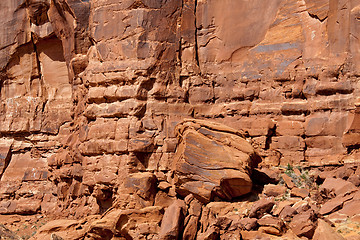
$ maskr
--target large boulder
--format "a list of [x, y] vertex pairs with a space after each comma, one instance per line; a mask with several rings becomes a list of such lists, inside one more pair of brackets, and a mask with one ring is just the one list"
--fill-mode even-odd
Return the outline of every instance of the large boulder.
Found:
[[246, 141], [241, 132], [218, 123], [213, 123], [203, 120], [185, 120], [178, 124], [175, 129], [179, 142], [175, 155], [172, 169], [174, 173], [175, 186], [178, 194], [185, 196], [191, 193], [203, 203], [211, 201], [214, 196], [229, 200], [233, 198], [241, 196], [250, 192], [252, 187], [252, 183], [250, 176], [252, 168], [258, 163], [259, 159], [250, 143]]

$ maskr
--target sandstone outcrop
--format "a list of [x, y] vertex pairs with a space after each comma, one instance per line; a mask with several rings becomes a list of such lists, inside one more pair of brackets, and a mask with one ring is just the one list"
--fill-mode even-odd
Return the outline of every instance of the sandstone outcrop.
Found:
[[176, 125], [176, 134], [179, 139], [179, 141], [173, 161], [173, 169], [175, 177], [175, 182], [176, 190], [180, 195], [185, 196], [191, 193], [203, 202], [208, 202], [212, 200], [214, 196], [229, 200], [246, 194], [250, 192], [252, 187], [252, 182], [250, 178], [252, 169], [258, 162], [258, 158], [251, 145], [245, 140], [240, 132], [220, 124], [217, 124], [202, 120], [186, 120]]
[[[190, 239], [242, 238], [247, 239], [277, 234], [296, 239], [329, 229], [317, 219], [330, 218], [349, 227], [357, 218], [359, 202], [356, 196], [360, 184], [359, 151], [360, 144], [359, 71], [359, 29], [360, 2], [353, 0], [200, 0], [81, 0], [0, 0], [0, 217], [26, 220], [0, 221], [15, 231], [24, 224], [31, 225], [29, 218], [43, 216], [79, 221], [74, 229], [83, 228], [83, 233], [102, 237], [98, 230], [117, 237], [122, 230], [108, 222], [107, 216], [124, 211], [136, 218], [126, 231], [133, 239], [142, 236], [156, 239], [164, 213], [177, 200], [184, 201], [183, 218], [179, 218], [179, 236]], [[252, 204], [244, 204], [250, 197], [252, 201], [275, 198], [275, 209], [258, 210], [255, 215], [236, 214], [240, 208], [252, 209]], [[93, 225], [92, 232], [80, 221], [90, 216], [89, 222], [105, 220], [106, 225]], [[145, 224], [148, 209], [157, 209], [151, 224]], [[319, 184], [319, 192], [315, 192], [303, 182]], [[254, 152], [263, 160], [259, 168], [251, 171], [257, 161]], [[299, 219], [299, 226], [290, 227], [286, 220]], [[66, 238], [65, 234], [53, 232], [53, 239]], [[75, 226], [64, 222], [63, 232]], [[305, 170], [311, 172], [314, 180], [306, 178]], [[257, 195], [239, 196], [251, 190]], [[164, 236], [173, 236], [172, 231], [164, 231]], [[34, 233], [26, 230], [23, 239]], [[145, 233], [140, 230], [140, 224], [147, 227]], [[226, 213], [219, 205], [229, 207]], [[279, 218], [285, 220], [285, 228]]]

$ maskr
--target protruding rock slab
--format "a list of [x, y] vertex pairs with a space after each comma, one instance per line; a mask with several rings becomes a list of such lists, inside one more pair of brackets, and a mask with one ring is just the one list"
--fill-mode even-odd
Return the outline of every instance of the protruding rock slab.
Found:
[[159, 239], [163, 240], [178, 239], [180, 232], [181, 227], [182, 229], [182, 222], [184, 217], [185, 207], [185, 203], [181, 200], [176, 200], [165, 210], [164, 217], [163, 217], [160, 231], [160, 235]]
[[318, 225], [315, 231], [313, 238], [315, 240], [344, 240], [346, 239], [339, 234], [333, 229], [332, 229], [330, 225], [323, 220], [321, 219], [318, 220]]
[[185, 120], [176, 126], [176, 134], [179, 140], [179, 144], [174, 159], [173, 170], [175, 174], [175, 184], [177, 192], [181, 195], [185, 196], [191, 193], [202, 202], [209, 202], [216, 195], [222, 198], [231, 199], [249, 193], [252, 186], [252, 182], [250, 178], [250, 173], [253, 166], [257, 164], [258, 159], [252, 146], [243, 137], [242, 133], [236, 130], [221, 124], [208, 122], [203, 120]]

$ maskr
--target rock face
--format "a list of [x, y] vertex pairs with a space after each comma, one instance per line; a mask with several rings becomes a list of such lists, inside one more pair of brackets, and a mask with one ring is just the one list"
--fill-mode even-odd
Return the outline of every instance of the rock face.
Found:
[[203, 202], [208, 202], [212, 199], [214, 195], [230, 200], [233, 198], [241, 196], [250, 192], [252, 187], [252, 182], [250, 178], [252, 167], [257, 164], [256, 156], [254, 150], [250, 144], [245, 140], [240, 132], [220, 124], [213, 124], [207, 121], [199, 120], [185, 120], [176, 127], [176, 133], [179, 139], [179, 143], [174, 158], [173, 169], [175, 176], [175, 184], [177, 192], [184, 197], [190, 193], [197, 197]]
[[[360, 3], [354, 0], [0, 0], [0, 214], [47, 214], [49, 216], [79, 219], [92, 214], [104, 214], [110, 209], [138, 210], [155, 206], [167, 207], [177, 198], [191, 193], [204, 203], [217, 196], [223, 200], [230, 199], [250, 191], [250, 171], [255, 150], [262, 159], [263, 167], [292, 165], [314, 168], [348, 163], [359, 163], [360, 146], [359, 63]], [[228, 224], [202, 224], [201, 233], [195, 235], [210, 239], [221, 233], [239, 236], [240, 233], [228, 232]], [[359, 203], [357, 201], [337, 202], [325, 205], [323, 214], [342, 208], [344, 214]], [[358, 171], [340, 171], [345, 180], [358, 187], [360, 183]], [[282, 196], [285, 186], [266, 187], [268, 196]], [[292, 185], [292, 195], [295, 199], [313, 195]], [[200, 221], [198, 216], [184, 220], [187, 236], [195, 236], [188, 223]], [[179, 145], [174, 130], [179, 123], [184, 134]], [[282, 228], [264, 224], [263, 231], [282, 232]], [[213, 128], [207, 123], [198, 120], [219, 123], [235, 130], [230, 130], [219, 125]], [[308, 235], [317, 229], [312, 220]], [[339, 192], [336, 201], [349, 197]], [[277, 177], [268, 175], [274, 185], [278, 183]], [[186, 122], [191, 124], [185, 127], [183, 119], [197, 119]], [[160, 229], [157, 223], [151, 229]], [[237, 133], [242, 132], [246, 141]]]

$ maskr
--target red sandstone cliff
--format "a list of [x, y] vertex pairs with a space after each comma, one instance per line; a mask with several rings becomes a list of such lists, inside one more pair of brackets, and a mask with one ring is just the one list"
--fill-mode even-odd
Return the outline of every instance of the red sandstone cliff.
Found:
[[[0, 214], [44, 214], [51, 217], [77, 219], [92, 215], [110, 212], [120, 218], [120, 211], [128, 211], [137, 216], [153, 215], [154, 223], [149, 229], [151, 238], [164, 237], [167, 233], [161, 225], [169, 216], [163, 208], [171, 209], [176, 216], [189, 216], [188, 221], [200, 222], [200, 213], [187, 214], [188, 208], [201, 208], [200, 202], [208, 202], [217, 197], [228, 200], [244, 192], [233, 186], [251, 186], [251, 169], [261, 157], [263, 167], [296, 166], [314, 169], [321, 166], [351, 164], [352, 173], [345, 179], [357, 174], [355, 165], [359, 162], [360, 131], [358, 101], [359, 94], [360, 56], [360, 0], [121, 0], [8, 0], [0, 2], [0, 113]], [[191, 127], [196, 140], [175, 135], [175, 126], [185, 119], [200, 119], [222, 124], [210, 129], [216, 133], [200, 132], [208, 127]], [[214, 164], [207, 165], [208, 153], [194, 160], [187, 160], [186, 149], [197, 150], [214, 142], [219, 145], [220, 153]], [[198, 239], [216, 239], [205, 236], [210, 225], [188, 231], [198, 232]], [[217, 212], [216, 205], [202, 213], [203, 222], [211, 222], [211, 211]], [[254, 149], [238, 144], [240, 134]], [[222, 173], [208, 173], [219, 166], [226, 168]], [[232, 159], [230, 166], [221, 162], [221, 156]], [[183, 152], [174, 154], [180, 143], [185, 145]], [[185, 203], [173, 200], [188, 196]], [[220, 179], [219, 174], [227, 174], [229, 180]], [[117, 229], [115, 235], [124, 235], [124, 231]], [[326, 223], [319, 222], [327, 230]]]

